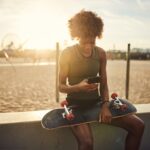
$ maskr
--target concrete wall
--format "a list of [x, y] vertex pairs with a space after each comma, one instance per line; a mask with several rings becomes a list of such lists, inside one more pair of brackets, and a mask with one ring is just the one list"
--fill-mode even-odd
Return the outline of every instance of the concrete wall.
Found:
[[[75, 139], [72, 134], [70, 129], [66, 128], [55, 130], [50, 131], [42, 128], [41, 125], [40, 120], [36, 120], [38, 121], [32, 121], [8, 123], [4, 123], [0, 122], [0, 150], [77, 150], [77, 144]], [[97, 123], [93, 123], [91, 124], [94, 136], [94, 150], [123, 150], [126, 133], [127, 132], [119, 128], [107, 125], [105, 125]], [[146, 128], [144, 134], [142, 143], [141, 148], [140, 150], [149, 150], [150, 148], [150, 112], [146, 112], [148, 113], [138, 113], [138, 116], [144, 120], [146, 125]]]

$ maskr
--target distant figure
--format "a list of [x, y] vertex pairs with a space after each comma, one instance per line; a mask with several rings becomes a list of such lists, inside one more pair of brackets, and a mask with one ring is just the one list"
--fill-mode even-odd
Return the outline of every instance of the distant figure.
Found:
[[[89, 109], [95, 105], [100, 101], [102, 102], [100, 118], [101, 122], [106, 124], [110, 124], [114, 126], [120, 127], [124, 129], [128, 132], [125, 143], [125, 150], [139, 150], [140, 145], [144, 129], [144, 123], [140, 118], [135, 115], [129, 115], [115, 119], [113, 119], [109, 109], [108, 108], [109, 100], [109, 96], [107, 80], [106, 64], [107, 60], [106, 59], [106, 55], [105, 51], [100, 47], [95, 46], [96, 38], [101, 38], [103, 30], [103, 22], [101, 18], [97, 16], [94, 12], [83, 10], [73, 16], [69, 21], [69, 26], [71, 37], [77, 39], [78, 43], [65, 49], [62, 53], [60, 59], [59, 84], [60, 92], [67, 93], [67, 100], [70, 105], [78, 105], [84, 109]], [[91, 129], [89, 124], [83, 124], [78, 126], [72, 127], [72, 131], [78, 143], [78, 150], [93, 150], [93, 137]], [[85, 78], [88, 78], [90, 76], [96, 76], [98, 72], [101, 78], [100, 81], [100, 92], [98, 92], [98, 84], [88, 84]]]

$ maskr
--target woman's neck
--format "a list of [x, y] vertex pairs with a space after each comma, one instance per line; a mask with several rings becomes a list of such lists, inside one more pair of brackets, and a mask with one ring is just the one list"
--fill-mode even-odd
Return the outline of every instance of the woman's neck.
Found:
[[80, 44], [79, 46], [79, 50], [81, 54], [85, 57], [91, 57], [92, 55], [93, 49], [84, 49]]

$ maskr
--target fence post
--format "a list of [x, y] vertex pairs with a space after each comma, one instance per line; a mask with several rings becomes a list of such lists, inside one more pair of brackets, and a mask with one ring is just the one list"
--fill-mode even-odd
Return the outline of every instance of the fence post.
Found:
[[127, 59], [126, 72], [126, 89], [125, 93], [126, 95], [126, 99], [130, 98], [129, 97], [129, 88], [130, 74], [130, 43], [128, 43], [127, 52]]
[[56, 46], [56, 102], [59, 102], [59, 95], [58, 82], [59, 78], [58, 80], [58, 73], [59, 61], [58, 63], [59, 59], [59, 44], [57, 41]]

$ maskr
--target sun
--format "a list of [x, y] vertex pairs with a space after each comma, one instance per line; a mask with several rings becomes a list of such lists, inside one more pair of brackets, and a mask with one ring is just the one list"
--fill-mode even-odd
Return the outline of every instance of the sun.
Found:
[[68, 37], [69, 39], [67, 28], [66, 20], [58, 15], [56, 12], [56, 9], [55, 12], [52, 8], [51, 10], [38, 7], [39, 8], [35, 7], [37, 8], [33, 10], [28, 12], [24, 12], [21, 16], [19, 28], [19, 32], [20, 36], [24, 39], [29, 39], [26, 45], [25, 44], [26, 48], [39, 49], [49, 48], [53, 48], [55, 47], [55, 43], [58, 42], [62, 43], [67, 40]]

